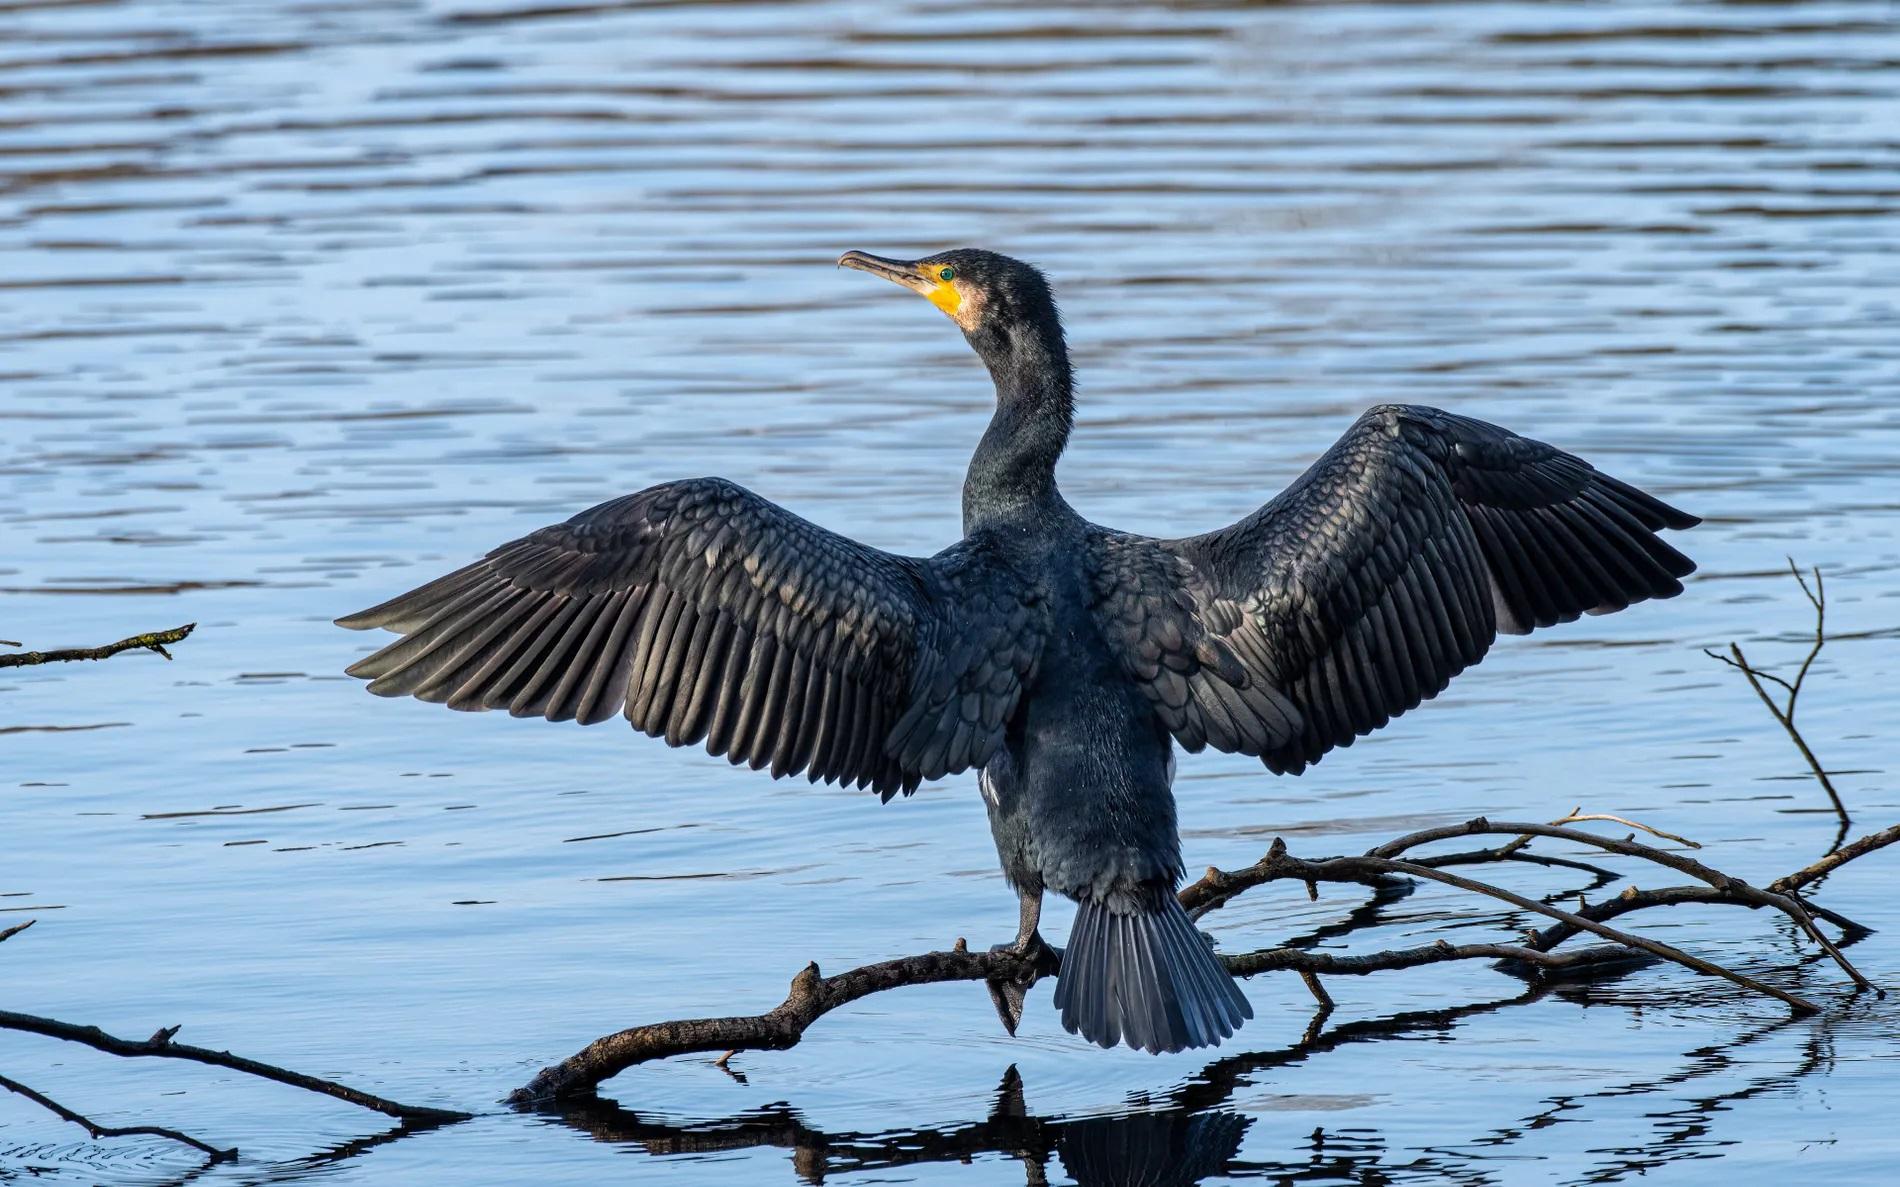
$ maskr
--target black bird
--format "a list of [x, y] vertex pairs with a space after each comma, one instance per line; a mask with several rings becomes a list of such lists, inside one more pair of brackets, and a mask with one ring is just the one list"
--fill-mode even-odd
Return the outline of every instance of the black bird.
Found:
[[[1502, 632], [1519, 633], [1678, 594], [1694, 563], [1654, 535], [1698, 520], [1556, 448], [1474, 419], [1416, 405], [1371, 408], [1288, 489], [1239, 523], [1204, 535], [1161, 541], [1088, 523], [1058, 493], [1054, 471], [1072, 427], [1072, 372], [1055, 301], [1040, 271], [1000, 254], [966, 248], [905, 262], [850, 251], [838, 261], [924, 295], [961, 328], [995, 381], [996, 411], [970, 463], [963, 491], [964, 539], [929, 559], [889, 554], [825, 530], [722, 478], [677, 480], [613, 500], [491, 551], [484, 559], [339, 623], [350, 628], [385, 627], [404, 636], [349, 668], [375, 693], [591, 724], [618, 714], [672, 746], [698, 743], [737, 764], [894, 793], [976, 767], [1005, 875], [1021, 897], [1020, 947], [1035, 946], [1042, 894], [1049, 889], [1079, 902], [1055, 991], [1064, 1026], [1098, 1043], [1167, 1051], [1219, 1043], [1252, 1014], [1250, 1006], [1172, 893], [1183, 875], [1172, 792], [1173, 745], [1254, 755], [1276, 773], [1293, 774], [1439, 692]], [[1001, 1006], [1013, 1031], [1021, 995]]]

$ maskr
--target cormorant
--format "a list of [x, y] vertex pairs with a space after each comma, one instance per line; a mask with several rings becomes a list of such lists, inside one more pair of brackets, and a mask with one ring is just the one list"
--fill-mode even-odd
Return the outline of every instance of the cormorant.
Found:
[[[1418, 405], [1371, 408], [1289, 488], [1237, 524], [1202, 535], [1163, 541], [1089, 523], [1061, 497], [1054, 474], [1072, 427], [1071, 364], [1050, 286], [1036, 268], [990, 251], [960, 249], [905, 262], [850, 251], [838, 261], [923, 295], [958, 324], [995, 381], [996, 409], [970, 463], [963, 491], [964, 539], [930, 558], [893, 555], [825, 530], [722, 478], [681, 479], [615, 499], [493, 550], [484, 559], [339, 623], [392, 629], [403, 637], [348, 668], [376, 693], [590, 724], [618, 714], [673, 747], [697, 743], [737, 764], [894, 793], [975, 767], [1005, 875], [1021, 897], [1020, 947], [1034, 946], [1044, 890], [1079, 902], [1054, 997], [1065, 1027], [1098, 1043], [1167, 1051], [1219, 1043], [1252, 1009], [1172, 893], [1183, 874], [1171, 787], [1174, 745], [1257, 756], [1274, 773], [1293, 774], [1439, 692], [1496, 638], [1678, 594], [1693, 563], [1654, 534], [1699, 520], [1565, 452], [1481, 421]], [[1013, 1031], [1021, 997], [1003, 1009]]]

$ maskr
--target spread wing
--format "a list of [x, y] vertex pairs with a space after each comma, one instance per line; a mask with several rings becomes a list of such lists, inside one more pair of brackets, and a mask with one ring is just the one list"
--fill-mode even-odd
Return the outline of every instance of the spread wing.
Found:
[[1370, 410], [1292, 486], [1248, 518], [1220, 531], [1176, 541], [1107, 535], [1099, 547], [1095, 574], [1098, 618], [1171, 732], [1191, 751], [1204, 745], [1258, 756], [1276, 772], [1296, 772], [1440, 692], [1456, 674], [1483, 657], [1499, 630], [1515, 634], [1678, 594], [1695, 565], [1654, 533], [1700, 522], [1571, 454], [1481, 421], [1425, 407], [1385, 406]]
[[829, 532], [724, 479], [671, 482], [616, 499], [493, 550], [482, 560], [338, 623], [349, 628], [386, 627], [404, 636], [349, 668], [380, 696], [408, 695], [466, 710], [506, 708], [512, 715], [594, 723], [621, 713], [637, 728], [676, 747], [704, 741], [709, 752], [780, 776], [806, 770], [811, 780], [869, 785], [885, 796], [987, 761], [1001, 741], [1004, 724], [1035, 668], [1043, 633], [1039, 610], [1014, 574], [975, 536], [928, 560], [892, 555]]

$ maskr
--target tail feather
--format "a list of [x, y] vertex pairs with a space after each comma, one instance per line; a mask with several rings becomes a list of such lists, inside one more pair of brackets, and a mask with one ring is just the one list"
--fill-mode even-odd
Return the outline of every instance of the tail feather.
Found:
[[1094, 900], [1082, 901], [1062, 961], [1054, 1000], [1065, 1028], [1107, 1048], [1122, 1042], [1155, 1053], [1216, 1045], [1252, 1016], [1252, 1008], [1172, 894], [1155, 894], [1153, 906], [1132, 910]]

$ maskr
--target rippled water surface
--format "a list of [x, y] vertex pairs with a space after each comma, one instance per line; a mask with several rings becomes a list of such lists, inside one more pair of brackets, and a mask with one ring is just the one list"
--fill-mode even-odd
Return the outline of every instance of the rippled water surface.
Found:
[[[1833, 629], [1801, 716], [1866, 831], [1900, 818], [1891, 779], [1900, 573], [1900, 17], [1889, 3], [1149, 5], [587, 3], [0, 1], [0, 636], [40, 648], [199, 622], [170, 665], [150, 654], [0, 674], [0, 922], [39, 920], [0, 949], [1, 1006], [231, 1048], [405, 1098], [480, 1111], [475, 1122], [378, 1143], [378, 1118], [209, 1070], [139, 1064], [0, 1033], [0, 1069], [105, 1121], [172, 1124], [245, 1151], [197, 1182], [1040, 1182], [1131, 1182], [1129, 1150], [1173, 1165], [1172, 1179], [1438, 1183], [1768, 1181], [1786, 1171], [1867, 1182], [1894, 1168], [1895, 1007], [1846, 994], [1775, 919], [1734, 910], [1655, 913], [1641, 927], [1827, 1001], [1812, 1021], [1668, 968], [1542, 996], [1479, 963], [1332, 982], [1340, 1009], [1306, 1040], [1312, 1001], [1293, 977], [1250, 982], [1257, 1018], [1218, 1058], [1097, 1052], [1059, 1030], [1043, 985], [1013, 1040], [972, 985], [884, 994], [826, 1019], [794, 1051], [637, 1068], [607, 1086], [622, 1110], [522, 1117], [492, 1103], [543, 1063], [632, 1021], [766, 1009], [807, 959], [826, 968], [1012, 933], [1015, 914], [969, 777], [897, 802], [763, 778], [605, 726], [585, 731], [370, 698], [340, 671], [370, 644], [328, 623], [599, 499], [684, 474], [722, 473], [829, 526], [890, 549], [929, 553], [956, 537], [960, 473], [991, 406], [984, 372], [932, 309], [831, 262], [847, 247], [905, 255], [971, 242], [1033, 258], [1057, 279], [1083, 384], [1063, 489], [1094, 520], [1176, 535], [1250, 511], [1375, 401], [1439, 403], [1554, 440], [1708, 518], [1685, 544], [1703, 566], [1683, 598], [1505, 644], [1442, 698], [1295, 781], [1213, 754], [1186, 760], [1178, 787], [1189, 867], [1247, 863], [1276, 835], [1316, 857], [1470, 815], [1547, 820], [1582, 804], [1696, 837], [1716, 865], [1764, 881], [1820, 855], [1837, 832], [1793, 751], [1744, 686], [1697, 650], [1738, 638], [1761, 660], [1798, 658], [1811, 620], [1782, 558], [1826, 569]], [[1526, 918], [1428, 889], [1364, 915], [1357, 889], [1271, 886], [1208, 920], [1229, 950], [1298, 940], [1347, 951], [1513, 932]], [[160, 1183], [193, 1174], [192, 1154], [151, 1138], [96, 1142], [11, 1096], [0, 1100], [0, 1179]], [[1829, 880], [1820, 900], [1884, 930], [1852, 950], [1874, 978], [1900, 984], [1895, 860], [1876, 857]], [[1533, 894], [1615, 893], [1577, 870], [1501, 871]]]

